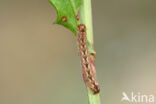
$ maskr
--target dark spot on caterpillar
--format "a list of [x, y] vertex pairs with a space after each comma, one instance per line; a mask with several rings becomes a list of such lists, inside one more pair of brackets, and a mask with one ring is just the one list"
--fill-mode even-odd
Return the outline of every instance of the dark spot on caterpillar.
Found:
[[86, 52], [85, 49], [84, 51], [82, 51], [85, 56]]
[[88, 64], [85, 64], [86, 68], [88, 68]]
[[87, 63], [88, 61], [88, 57], [86, 56], [84, 56], [84, 59]]
[[89, 76], [90, 77], [91, 77], [91, 73], [92, 72], [88, 71], [87, 72]]
[[67, 21], [67, 17], [65, 16], [64, 15], [61, 19], [62, 22], [66, 22]]
[[88, 76], [88, 77], [91, 81], [92, 83], [92, 77], [89, 73]]
[[83, 48], [85, 48], [85, 45], [82, 45]]

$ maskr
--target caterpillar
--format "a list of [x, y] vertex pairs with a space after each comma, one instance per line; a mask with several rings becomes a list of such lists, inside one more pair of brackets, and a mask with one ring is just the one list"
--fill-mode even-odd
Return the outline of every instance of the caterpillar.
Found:
[[85, 83], [93, 92], [95, 94], [99, 93], [100, 89], [99, 90], [99, 86], [96, 80], [96, 76], [94, 75], [93, 70], [91, 64], [90, 58], [90, 54], [88, 50], [87, 40], [86, 33], [86, 26], [83, 24], [79, 24], [78, 27], [78, 33], [77, 37], [78, 45], [79, 50], [78, 48], [80, 54], [81, 62], [82, 69], [82, 73], [84, 80]]

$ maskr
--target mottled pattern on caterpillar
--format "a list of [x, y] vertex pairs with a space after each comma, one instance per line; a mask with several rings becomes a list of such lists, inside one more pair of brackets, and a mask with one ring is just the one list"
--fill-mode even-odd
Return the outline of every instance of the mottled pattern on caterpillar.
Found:
[[93, 72], [93, 70], [91, 66], [90, 57], [90, 55], [88, 49], [86, 34], [86, 26], [83, 24], [79, 24], [78, 29], [78, 36], [77, 34], [78, 43], [79, 51], [81, 60], [82, 70], [84, 80], [85, 84], [93, 91], [94, 94], [100, 93], [98, 92], [100, 91], [98, 83], [96, 82], [96, 78]]

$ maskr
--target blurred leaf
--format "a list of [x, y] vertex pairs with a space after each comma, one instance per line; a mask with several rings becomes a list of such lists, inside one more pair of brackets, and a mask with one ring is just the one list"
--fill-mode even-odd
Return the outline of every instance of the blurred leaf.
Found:
[[76, 36], [77, 32], [77, 28], [78, 24], [76, 17], [77, 14], [82, 1], [83, 0], [49, 0], [52, 5], [56, 8], [57, 14], [58, 15], [56, 21], [55, 20], [54, 24], [59, 24], [64, 26], [71, 30]]

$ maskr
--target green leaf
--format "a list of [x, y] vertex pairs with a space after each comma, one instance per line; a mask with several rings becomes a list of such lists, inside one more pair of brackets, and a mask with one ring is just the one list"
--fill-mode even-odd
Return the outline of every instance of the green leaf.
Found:
[[75, 35], [77, 34], [77, 30], [78, 22], [76, 18], [76, 16], [80, 7], [82, 0], [49, 0], [52, 5], [56, 8], [57, 14], [58, 16], [55, 22], [53, 23], [55, 24], [59, 24], [64, 26], [72, 31]]

